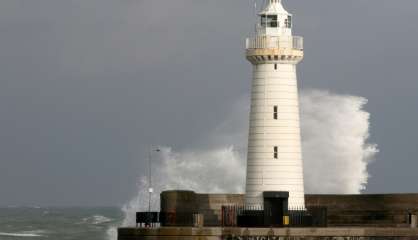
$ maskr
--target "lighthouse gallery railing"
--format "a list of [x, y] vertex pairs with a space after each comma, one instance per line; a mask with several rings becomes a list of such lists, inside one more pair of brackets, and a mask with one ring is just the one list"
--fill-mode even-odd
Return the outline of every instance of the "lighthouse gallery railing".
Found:
[[279, 48], [290, 49], [303, 50], [303, 37], [297, 36], [282, 36], [278, 37], [268, 36], [255, 36], [257, 37], [247, 38], [246, 41], [246, 49], [274, 49]]

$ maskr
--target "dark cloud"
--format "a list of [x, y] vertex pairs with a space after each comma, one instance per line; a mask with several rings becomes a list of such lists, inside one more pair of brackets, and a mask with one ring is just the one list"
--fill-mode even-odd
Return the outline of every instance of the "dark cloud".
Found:
[[[213, 1], [89, 0], [60, 1], [46, 0], [2, 0], [0, 4], [0, 174], [1, 204], [82, 205], [99, 205], [120, 204], [134, 194], [136, 177], [143, 173], [145, 150], [149, 144], [162, 144], [178, 148], [193, 147], [222, 121], [236, 100], [249, 93], [251, 70], [243, 55], [243, 39], [254, 29], [253, 2], [248, 0]], [[417, 163], [414, 157], [418, 152], [415, 142], [418, 131], [415, 125], [418, 119], [416, 69], [418, 31], [416, 27], [418, 3], [412, 0], [326, 1], [285, 0], [288, 9], [295, 14], [295, 33], [305, 36], [306, 57], [299, 69], [301, 86], [328, 89], [339, 92], [359, 95], [369, 99], [368, 109], [372, 118], [372, 141], [378, 143], [381, 151], [379, 158], [371, 167], [370, 192], [393, 191], [418, 191], [415, 181]]]

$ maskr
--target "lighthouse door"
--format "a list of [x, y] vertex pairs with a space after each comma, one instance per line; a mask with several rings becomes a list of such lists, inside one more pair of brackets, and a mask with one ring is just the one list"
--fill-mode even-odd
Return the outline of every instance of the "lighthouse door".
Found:
[[288, 207], [288, 201], [289, 193], [287, 192], [265, 192], [263, 193], [264, 199], [264, 224], [267, 226], [283, 226], [283, 217], [286, 213], [287, 215]]

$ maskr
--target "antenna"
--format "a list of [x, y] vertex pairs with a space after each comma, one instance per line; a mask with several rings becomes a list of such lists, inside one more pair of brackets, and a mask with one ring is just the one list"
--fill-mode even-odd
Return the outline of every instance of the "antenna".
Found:
[[148, 187], [149, 199], [148, 212], [150, 217], [151, 211], [151, 196], [154, 191], [153, 187], [152, 186], [152, 165], [151, 167], [152, 161], [152, 153], [155, 152], [161, 152], [160, 148], [153, 148], [151, 145], [148, 150], [148, 183], [149, 189]]
[[[253, 16], [255, 21], [257, 21], [257, 12], [258, 14], [257, 5], [257, 0], [253, 0], [254, 5], [254, 9]], [[254, 28], [255, 31], [257, 31], [257, 25], [255, 25]]]

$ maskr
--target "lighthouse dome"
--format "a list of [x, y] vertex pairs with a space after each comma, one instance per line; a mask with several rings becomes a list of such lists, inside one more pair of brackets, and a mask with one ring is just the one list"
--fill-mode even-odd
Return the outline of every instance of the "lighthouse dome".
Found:
[[259, 13], [259, 15], [272, 14], [280, 14], [289, 15], [289, 14], [285, 9], [282, 4], [282, 1], [280, 0], [268, 0], [268, 4], [267, 5], [263, 11]]

